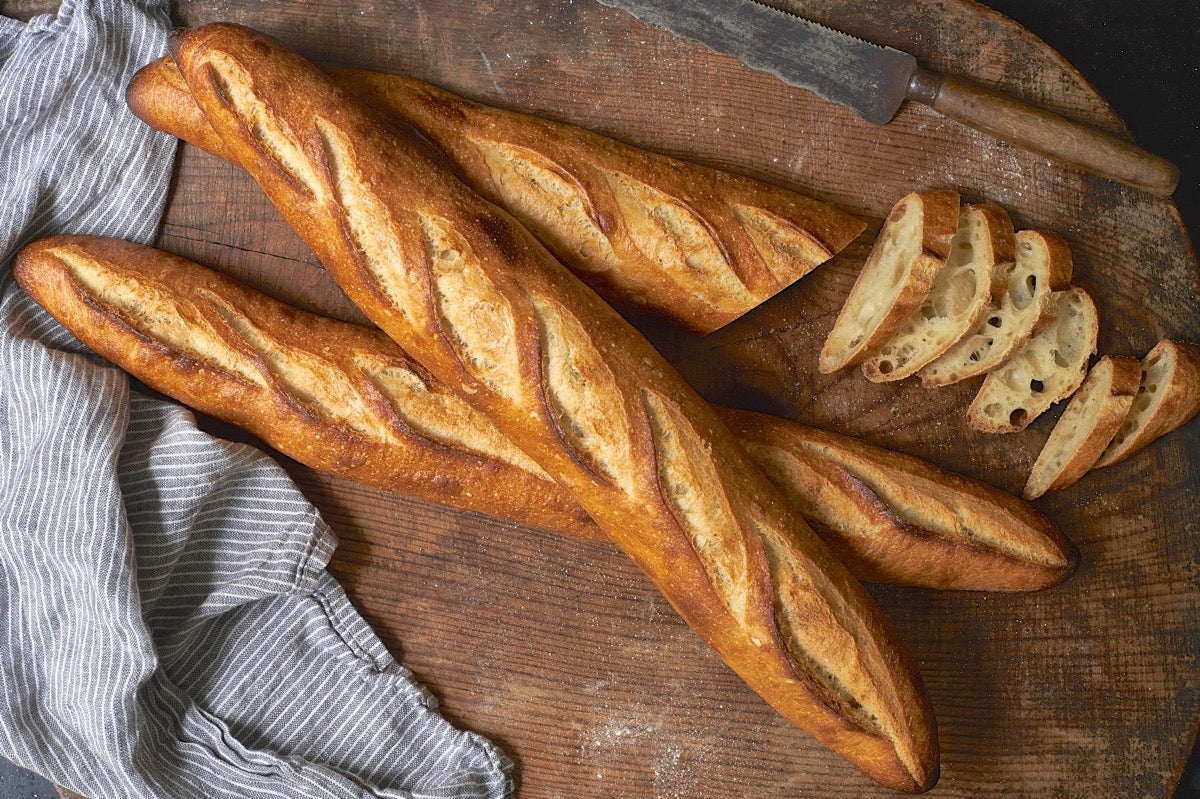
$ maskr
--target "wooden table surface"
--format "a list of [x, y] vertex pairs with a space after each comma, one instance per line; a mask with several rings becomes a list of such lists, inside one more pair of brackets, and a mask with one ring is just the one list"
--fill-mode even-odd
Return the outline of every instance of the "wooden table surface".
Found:
[[[591, 0], [340, 2], [202, 0], [174, 4], [179, 25], [228, 20], [258, 27], [318, 60], [412, 74], [479, 100], [582, 124], [643, 146], [776, 181], [879, 220], [898, 197], [914, 189], [944, 186], [1004, 204], [1019, 226], [1061, 232], [1073, 246], [1078, 282], [1093, 291], [1103, 318], [1100, 351], [1141, 356], [1162, 335], [1200, 341], [1199, 272], [1175, 206], [1059, 167], [913, 107], [883, 128]], [[440, 698], [447, 717], [496, 741], [515, 758], [521, 797], [887, 796], [765, 706], [691, 633], [636, 569], [608, 544], [578, 542], [319, 475], [284, 462], [342, 540], [332, 568], [386, 644]], [[944, 773], [933, 797], [1169, 797], [1200, 719], [1198, 427], [1194, 424], [1134, 458], [1038, 503], [1083, 552], [1081, 569], [1065, 586], [1022, 597], [872, 588], [916, 655], [939, 717]], [[853, 433], [1018, 491], [1055, 414], [1012, 436], [986, 436], [966, 430], [963, 413], [978, 382], [930, 392], [913, 383], [871, 386], [856, 372], [822, 377], [814, 357], [870, 243], [869, 233], [842, 256], [724, 330], [699, 339], [647, 322], [642, 327], [705, 396]], [[1123, 125], [1069, 65], [1023, 29], [970, 0], [780, 0], [780, 5], [870, 39], [908, 49], [932, 67], [964, 74], [1121, 134]], [[224, 269], [298, 304], [350, 319], [358, 316], [247, 176], [191, 147], [182, 147], [160, 246]]]

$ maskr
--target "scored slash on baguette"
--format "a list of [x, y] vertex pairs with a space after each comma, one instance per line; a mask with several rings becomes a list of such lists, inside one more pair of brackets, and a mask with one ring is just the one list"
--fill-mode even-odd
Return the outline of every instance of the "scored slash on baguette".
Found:
[[891, 210], [819, 353], [818, 368], [824, 374], [861, 362], [893, 336], [925, 300], [936, 275], [946, 262], [958, 225], [960, 202], [958, 193], [950, 189], [906, 194]]
[[975, 329], [919, 371], [923, 386], [930, 388], [948, 385], [991, 371], [1003, 363], [1048, 321], [1046, 311], [1052, 293], [1070, 288], [1073, 270], [1073, 259], [1068, 244], [1058, 235], [1041, 231], [1028, 230], [1015, 233], [1015, 260], [1006, 272], [997, 273], [993, 291], [996, 307], [981, 318]]
[[[575, 500], [478, 413], [449, 392], [379, 331], [314, 315], [271, 298], [201, 264], [146, 246], [102, 237], [56, 236], [26, 245], [15, 260], [14, 273], [21, 287], [87, 346], [151, 387], [198, 411], [248, 431], [278, 451], [318, 471], [581, 538], [606, 538]], [[860, 579], [938, 589], [1022, 591], [1045, 587], [1065, 576], [1069, 547], [1044, 517], [1004, 493], [919, 460], [781, 418], [726, 408], [717, 410], [757, 463], [825, 537]]]
[[1026, 503], [992, 486], [949, 472], [918, 458], [890, 451], [853, 438], [748, 411], [723, 409], [724, 418], [768, 475], [826, 536], [835, 550], [863, 579], [957, 590], [1030, 591], [1056, 585], [1070, 574], [1078, 556], [1073, 546], [1051, 522]]
[[909, 792], [927, 790], [937, 780], [939, 757], [934, 714], [910, 653], [876, 602], [755, 467], [717, 415], [639, 333], [559, 264], [514, 218], [472, 192], [425, 149], [396, 135], [396, 129], [280, 42], [237, 25], [215, 24], [177, 34], [172, 52], [192, 95], [220, 136], [362, 312], [458, 396], [465, 398], [574, 497], [726, 664], [780, 713], [883, 785]]
[[1141, 362], [1140, 384], [1129, 412], [1109, 445], [1096, 463], [1097, 468], [1119, 463], [1157, 439], [1177, 429], [1200, 413], [1200, 346], [1164, 338], [1154, 346]]
[[[753, 308], [837, 254], [864, 231], [866, 222], [808, 196], [746, 177], [646, 151], [575, 126], [477, 103], [410, 77], [343, 68], [328, 69], [339, 83], [388, 115], [418, 129], [452, 159], [459, 175], [477, 191], [513, 214], [574, 273], [616, 305], [639, 310], [650, 309], [691, 330], [706, 334]], [[143, 66], [127, 87], [126, 98], [134, 113], [153, 127], [190, 142], [220, 157], [232, 157], [198, 107], [170, 57]]]
[[927, 297], [896, 334], [861, 364], [864, 375], [873, 382], [896, 381], [913, 375], [977, 327], [983, 316], [993, 310], [992, 294], [998, 275], [1007, 275], [1014, 261], [1014, 229], [1006, 211], [995, 203], [966, 204], [960, 211], [959, 229], [951, 244], [950, 254], [934, 279]]
[[1094, 466], [1127, 416], [1137, 394], [1141, 375], [1141, 365], [1136, 359], [1122, 356], [1104, 356], [1093, 366], [1052, 430], [1032, 468], [1023, 492], [1025, 498], [1031, 500], [1073, 484]]
[[982, 432], [1005, 433], [1020, 431], [1054, 404], [1074, 393], [1085, 377], [1091, 356], [1096, 353], [1099, 330], [1098, 312], [1089, 294], [1078, 286], [1051, 295], [1047, 310], [1048, 326], [1031, 338], [1006, 361], [988, 374], [967, 411], [967, 425]]

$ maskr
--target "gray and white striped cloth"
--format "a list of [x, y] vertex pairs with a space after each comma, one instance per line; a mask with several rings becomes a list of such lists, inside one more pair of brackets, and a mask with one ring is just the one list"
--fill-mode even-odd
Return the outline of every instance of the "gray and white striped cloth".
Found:
[[391, 657], [324, 569], [335, 543], [329, 529], [274, 462], [252, 448], [216, 440], [197, 430], [187, 410], [133, 390], [124, 374], [95, 358], [24, 295], [11, 279], [10, 260], [20, 244], [59, 231], [108, 235], [144, 242], [152, 240], [163, 208], [175, 142], [142, 126], [124, 108], [123, 87], [135, 69], [165, 51], [169, 21], [166, 0], [66, 0], [58, 14], [23, 23], [0, 17], [0, 347], [0, 754], [88, 797], [498, 797], [512, 793], [511, 762], [485, 739], [453, 728], [437, 714], [434, 699]]

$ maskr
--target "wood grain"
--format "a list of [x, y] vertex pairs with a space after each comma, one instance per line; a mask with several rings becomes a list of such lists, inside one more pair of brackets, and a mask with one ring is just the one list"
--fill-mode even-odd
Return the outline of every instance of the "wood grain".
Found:
[[[447, 0], [326, 4], [201, 0], [173, 6], [182, 26], [221, 19], [252, 25], [323, 61], [411, 73], [476, 99], [582, 124], [638, 144], [789, 185], [879, 219], [899, 196], [916, 189], [946, 186], [1003, 204], [1021, 227], [1042, 227], [1066, 235], [1076, 255], [1076, 274], [1101, 306], [1101, 352], [1139, 356], [1164, 334], [1200, 342], [1200, 281], [1189, 241], [1173, 205], [1002, 144], [919, 107], [905, 107], [893, 123], [881, 128], [591, 0], [463, 4]], [[635, 569], [609, 545], [568, 540], [325, 477], [285, 464], [342, 539], [333, 568], [384, 642], [438, 695], [449, 718], [493, 738], [515, 757], [522, 797], [887, 796], [770, 711], [697, 640]], [[1197, 466], [1198, 428], [1193, 424], [1126, 463], [1101, 471], [1038, 503], [1082, 549], [1083, 567], [1066, 585], [1026, 597], [873, 589], [917, 655], [940, 721], [945, 768], [934, 797], [1169, 796], [1200, 720]], [[857, 372], [819, 376], [815, 356], [870, 242], [869, 233], [845, 254], [739, 321], [701, 340], [641, 320], [644, 329], [708, 398], [853, 432], [1018, 492], [1056, 413], [1018, 434], [992, 437], [966, 430], [964, 411], [978, 382], [928, 392], [915, 382], [871, 385]], [[968, 0], [792, 0], [787, 7], [865, 37], [911, 50], [930, 68], [976, 79], [1123, 136], [1123, 125], [1068, 64], [1016, 25]], [[286, 299], [345, 318], [357, 315], [247, 177], [212, 157], [182, 146], [160, 245], [229, 270]]]

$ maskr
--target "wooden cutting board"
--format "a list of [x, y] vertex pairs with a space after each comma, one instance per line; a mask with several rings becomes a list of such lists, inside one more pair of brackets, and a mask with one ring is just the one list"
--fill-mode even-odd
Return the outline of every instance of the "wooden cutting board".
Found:
[[[1018, 225], [1063, 233], [1075, 249], [1077, 281], [1092, 290], [1103, 315], [1101, 351], [1141, 356], [1162, 335], [1200, 341], [1199, 273], [1175, 206], [1062, 168], [913, 107], [883, 128], [591, 0], [348, 2], [323, 3], [206, 0], [174, 4], [177, 24], [238, 21], [277, 36], [314, 59], [415, 75], [473, 98], [581, 124], [645, 146], [785, 184], [879, 221], [900, 195], [940, 185], [1004, 204]], [[342, 540], [332, 568], [386, 644], [438, 696], [449, 719], [494, 739], [515, 759], [521, 797], [888, 796], [773, 712], [729, 671], [613, 546], [575, 541], [322, 476], [284, 462]], [[1123, 465], [1098, 472], [1038, 504], [1081, 547], [1083, 566], [1066, 585], [1037, 594], [1014, 596], [871, 588], [914, 650], [938, 715], [944, 763], [935, 797], [1168, 797], [1176, 782], [1200, 718], [1198, 427], [1193, 424]], [[984, 436], [966, 430], [963, 413], [978, 382], [930, 392], [914, 384], [871, 386], [855, 372], [823, 377], [815, 369], [816, 353], [871, 241], [869, 232], [851, 250], [744, 318], [702, 339], [643, 322], [643, 328], [709, 399], [765, 410], [862, 436], [1017, 491], [1053, 421], [1053, 413], [1016, 436]], [[974, 78], [1119, 133], [1123, 126], [1072, 68], [1030, 34], [971, 0], [793, 0], [788, 8], [870, 39], [908, 49], [930, 66]], [[222, 268], [284, 298], [346, 319], [359, 317], [249, 179], [229, 165], [182, 146], [160, 245]]]

